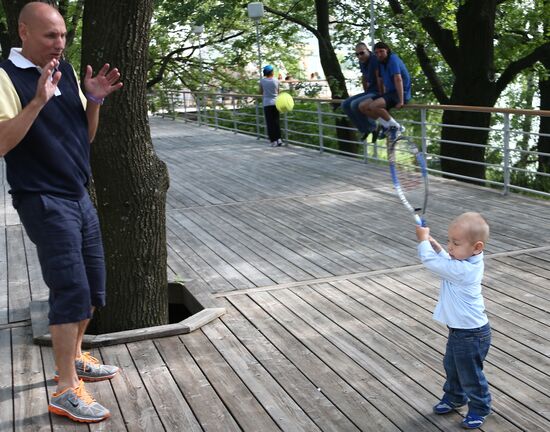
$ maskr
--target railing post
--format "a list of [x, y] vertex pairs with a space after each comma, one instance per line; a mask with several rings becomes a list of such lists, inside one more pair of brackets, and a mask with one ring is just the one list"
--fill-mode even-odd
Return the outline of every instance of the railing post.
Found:
[[261, 139], [260, 138], [260, 126], [259, 107], [259, 103], [257, 97], [255, 100], [256, 119], [256, 128], [257, 140]]
[[421, 118], [421, 145], [422, 151], [425, 155], [427, 152], [427, 112], [425, 108], [422, 108], [420, 112]]
[[198, 125], [201, 126], [201, 107], [200, 94], [196, 93], [195, 95], [196, 113], [197, 117]]
[[214, 95], [213, 106], [214, 113], [214, 117], [215, 129], [217, 129], [219, 128], [218, 119], [218, 115], [216, 107], [217, 105], [217, 95]]
[[288, 145], [288, 140], [289, 136], [288, 129], [288, 120], [287, 113], [284, 113], [283, 117], [284, 121], [284, 135], [285, 145]]
[[503, 149], [504, 154], [503, 155], [503, 195], [507, 195], [509, 191], [510, 179], [510, 113], [504, 113], [503, 143], [504, 148]]
[[176, 118], [175, 104], [174, 99], [174, 92], [170, 92], [171, 109], [172, 111], [172, 119], [175, 120]]
[[317, 101], [316, 105], [317, 105], [318, 124], [319, 138], [319, 149], [320, 153], [323, 153], [324, 149], [323, 128], [323, 117], [321, 107], [321, 102]]
[[183, 98], [184, 112], [184, 121], [187, 122], [187, 97], [186, 99], [187, 92], [183, 91], [182, 94]]
[[233, 121], [233, 125], [234, 133], [237, 133], [238, 129], [237, 128], [237, 119], [236, 121], [237, 116], [235, 100], [236, 100], [235, 96], [232, 96], [232, 105]]

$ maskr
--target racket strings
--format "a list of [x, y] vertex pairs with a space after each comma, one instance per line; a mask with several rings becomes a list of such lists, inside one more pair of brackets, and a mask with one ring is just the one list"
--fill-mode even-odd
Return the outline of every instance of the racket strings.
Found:
[[425, 182], [420, 164], [417, 157], [418, 152], [415, 146], [404, 140], [404, 141], [395, 143], [393, 151], [393, 155], [396, 174], [399, 185], [404, 197], [415, 211], [421, 211], [424, 204]]

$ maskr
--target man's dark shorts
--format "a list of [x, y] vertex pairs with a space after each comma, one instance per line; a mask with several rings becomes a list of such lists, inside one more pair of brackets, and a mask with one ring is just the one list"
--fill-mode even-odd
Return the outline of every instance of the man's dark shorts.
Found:
[[[399, 97], [396, 91], [392, 91], [384, 94], [380, 96], [375, 96], [377, 97], [373, 98], [375, 100], [379, 98], [383, 98], [384, 99], [386, 103], [386, 107], [384, 107], [388, 110], [395, 107], [400, 101]], [[405, 105], [407, 102], [409, 101], [405, 101]]]
[[28, 236], [36, 246], [44, 280], [50, 289], [49, 302], [50, 309], [49, 316], [50, 325], [78, 322], [91, 318], [91, 306], [100, 307], [105, 306], [105, 274], [104, 253], [97, 213], [87, 194], [77, 202], [50, 195], [40, 194], [19, 194], [13, 197], [13, 205], [17, 210]]

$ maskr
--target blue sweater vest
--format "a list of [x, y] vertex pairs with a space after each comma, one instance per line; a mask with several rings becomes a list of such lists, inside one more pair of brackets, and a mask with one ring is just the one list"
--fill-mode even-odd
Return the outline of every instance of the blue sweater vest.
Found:
[[[58, 69], [63, 73], [58, 85], [62, 95], [53, 96], [43, 108], [26, 135], [16, 146], [5, 155], [7, 179], [11, 187], [10, 194], [30, 193], [50, 194], [68, 199], [77, 200], [84, 196], [90, 175], [90, 162], [87, 118], [79, 96], [78, 85], [71, 66], [62, 60]], [[0, 65], [8, 74], [20, 99], [23, 108], [34, 98], [40, 74], [36, 68], [20, 69], [7, 60]]]

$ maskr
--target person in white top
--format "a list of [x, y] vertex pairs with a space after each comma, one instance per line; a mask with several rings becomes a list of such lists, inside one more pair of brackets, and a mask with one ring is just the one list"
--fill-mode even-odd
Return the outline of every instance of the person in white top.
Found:
[[417, 226], [418, 254], [425, 267], [442, 278], [439, 298], [433, 315], [436, 320], [448, 326], [449, 334], [443, 363], [446, 373], [446, 381], [443, 387], [444, 394], [439, 403], [433, 407], [434, 414], [447, 414], [468, 403], [468, 413], [462, 422], [463, 428], [472, 429], [480, 427], [491, 410], [491, 398], [487, 380], [483, 372], [483, 362], [489, 350], [491, 341], [491, 330], [485, 310], [481, 284], [484, 270], [483, 251], [489, 236], [489, 225], [479, 213], [468, 212], [462, 214], [452, 221], [448, 229], [448, 252], [444, 251], [440, 244], [430, 236], [430, 228]]
[[272, 65], [266, 65], [263, 69], [263, 77], [260, 81], [260, 86], [259, 90], [263, 97], [263, 107], [266, 123], [268, 135], [272, 147], [273, 147], [282, 145], [280, 125], [280, 119], [279, 112], [276, 107], [275, 101], [279, 91], [279, 84], [278, 80], [274, 78], [274, 69]]

